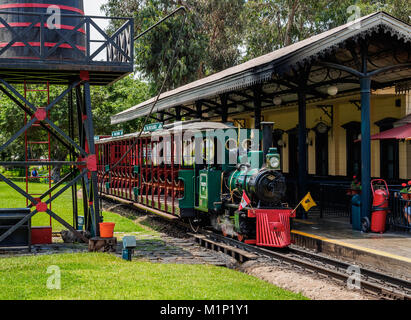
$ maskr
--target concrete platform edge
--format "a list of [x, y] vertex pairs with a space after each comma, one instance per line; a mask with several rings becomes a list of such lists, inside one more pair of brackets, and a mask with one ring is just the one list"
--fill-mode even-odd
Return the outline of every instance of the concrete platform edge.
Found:
[[323, 253], [336, 258], [341, 258], [354, 263], [352, 264], [358, 263], [379, 269], [395, 275], [411, 278], [411, 259], [404, 257], [394, 255], [384, 252], [354, 245], [337, 240], [330, 239], [294, 230], [291, 233], [292, 240], [295, 244], [295, 245], [314, 250], [319, 253]]

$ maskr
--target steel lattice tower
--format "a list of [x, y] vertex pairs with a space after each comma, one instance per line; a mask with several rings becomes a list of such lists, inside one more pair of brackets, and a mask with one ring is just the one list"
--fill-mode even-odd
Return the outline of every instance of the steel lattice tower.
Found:
[[[43, 129], [50, 138], [64, 146], [69, 152], [71, 161], [55, 161], [51, 159], [38, 159], [34, 161], [27, 157], [24, 161], [1, 161], [0, 166], [11, 166], [27, 168], [31, 166], [70, 166], [70, 172], [48, 190], [40, 195], [31, 195], [1, 173], [0, 179], [27, 199], [29, 211], [20, 221], [0, 235], [0, 243], [38, 213], [46, 213], [85, 241], [87, 240], [83, 235], [76, 231], [78, 210], [77, 185], [82, 187], [85, 226], [92, 236], [99, 236], [98, 224], [101, 220], [98, 197], [97, 164], [90, 87], [97, 85], [108, 85], [133, 72], [133, 40], [134, 24], [132, 18], [113, 18], [84, 16], [78, 8], [72, 12], [67, 12], [65, 5], [61, 15], [61, 28], [52, 29], [47, 23], [50, 14], [43, 8], [31, 8], [26, 12], [8, 10], [0, 12], [0, 24], [4, 25], [0, 33], [0, 91], [12, 101], [22, 112], [22, 120], [25, 114], [26, 120], [23, 126], [0, 147], [0, 152], [7, 152], [7, 148], [20, 137], [26, 136], [27, 131], [35, 126]], [[35, 85], [44, 83], [51, 87], [57, 85], [66, 87], [57, 97], [48, 101], [46, 106], [38, 106], [18, 90], [22, 85]], [[65, 221], [55, 212], [51, 210], [50, 204], [70, 188], [72, 189], [73, 205], [73, 224]], [[69, 129], [67, 133], [59, 127], [49, 118], [52, 112], [63, 99], [68, 99]], [[99, 27], [98, 22], [102, 19], [113, 19], [116, 25], [122, 25], [113, 34], [109, 35]], [[92, 28], [105, 39], [96, 40], [91, 37]], [[28, 23], [11, 23], [13, 15]], [[98, 61], [99, 55], [105, 52], [107, 57], [104, 61]], [[95, 44], [99, 46], [95, 49], [91, 49]], [[0, 3], [0, 10], [4, 9]]]

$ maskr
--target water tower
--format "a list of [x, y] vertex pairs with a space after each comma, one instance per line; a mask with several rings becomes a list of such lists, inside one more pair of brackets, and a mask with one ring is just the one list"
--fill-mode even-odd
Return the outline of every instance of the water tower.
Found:
[[[133, 37], [134, 27], [132, 18], [112, 18], [88, 16], [84, 15], [83, 0], [0, 0], [0, 90], [21, 112], [22, 126], [0, 146], [0, 154], [7, 154], [7, 149], [14, 143], [24, 141], [24, 159], [1, 159], [0, 167], [24, 168], [26, 188], [0, 172], [0, 180], [12, 188], [26, 199], [26, 208], [4, 208], [0, 197], [0, 246], [19, 246], [27, 231], [30, 247], [31, 218], [40, 213], [46, 214], [86, 241], [83, 235], [77, 232], [78, 214], [83, 215], [85, 219], [85, 227], [94, 237], [99, 235], [98, 225], [101, 220], [97, 186], [97, 165], [90, 91], [90, 86], [104, 86], [112, 83], [133, 72]], [[73, 221], [65, 221], [52, 207], [53, 201], [70, 189], [72, 193], [73, 213]], [[47, 191], [37, 194], [31, 190], [31, 179], [40, 179], [31, 173], [29, 168], [35, 166], [48, 168], [42, 178], [48, 187]], [[68, 130], [60, 128], [53, 113], [61, 107], [68, 108]], [[69, 172], [60, 179], [57, 183], [53, 183], [51, 173], [54, 167], [69, 168]], [[100, 26], [103, 19], [114, 21], [118, 29], [108, 35]], [[66, 148], [68, 158], [61, 160], [53, 159], [53, 151], [57, 145]], [[42, 97], [41, 101], [31, 101], [32, 96]], [[52, 88], [54, 93], [59, 90], [58, 94], [53, 97], [50, 93]], [[80, 188], [82, 205], [80, 205], [78, 196]], [[100, 34], [100, 40], [92, 37], [96, 34]], [[40, 129], [44, 134], [37, 133]], [[82, 206], [83, 212], [78, 212]]]

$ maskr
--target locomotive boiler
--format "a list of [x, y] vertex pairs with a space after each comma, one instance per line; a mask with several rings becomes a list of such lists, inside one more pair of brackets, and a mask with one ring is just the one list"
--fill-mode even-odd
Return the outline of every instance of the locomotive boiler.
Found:
[[[281, 172], [279, 152], [272, 145], [271, 139], [273, 124], [263, 123], [263, 130], [241, 129], [215, 122], [184, 122], [165, 126], [152, 132], [146, 132], [141, 135], [136, 134], [102, 139], [96, 142], [98, 148], [99, 162], [100, 193], [113, 199], [124, 199], [132, 202], [138, 208], [168, 217], [176, 217], [188, 221], [195, 230], [198, 226], [209, 227], [221, 231], [224, 235], [234, 237], [241, 241], [261, 246], [276, 247], [287, 247], [290, 243], [290, 220], [293, 216], [292, 210], [282, 202], [286, 191], [285, 179]], [[129, 148], [134, 148], [119, 166], [113, 167]]]

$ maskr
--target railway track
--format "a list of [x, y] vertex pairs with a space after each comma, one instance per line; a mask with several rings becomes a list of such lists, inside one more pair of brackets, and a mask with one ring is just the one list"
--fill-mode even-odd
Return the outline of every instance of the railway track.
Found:
[[[197, 233], [189, 233], [199, 244], [211, 250], [221, 251], [231, 256], [241, 262], [252, 260], [262, 257], [268, 258], [279, 264], [283, 264], [293, 267], [297, 267], [320, 274], [343, 283], [347, 283], [352, 278], [352, 274], [348, 272], [348, 269], [353, 266], [352, 264], [304, 250], [298, 249], [294, 247], [280, 250], [270, 249], [249, 245], [231, 238], [225, 237], [212, 231], [202, 229], [198, 229]], [[411, 300], [411, 282], [369, 269], [357, 266], [357, 271], [360, 276], [360, 289], [368, 293], [385, 300]], [[173, 220], [172, 224], [186, 230], [192, 230], [191, 226], [181, 221]], [[139, 209], [132, 208], [134, 211]]]
[[[285, 250], [277, 250], [258, 247], [246, 244], [230, 238], [227, 238], [213, 232], [205, 230], [199, 230], [199, 234], [191, 234], [199, 244], [214, 250], [221, 251], [231, 255], [241, 262], [252, 259], [250, 255], [257, 255], [269, 258], [275, 262], [305, 269], [326, 276], [344, 283], [347, 283], [353, 279], [353, 274], [347, 271], [353, 265], [339, 260], [296, 248], [288, 248]], [[356, 269], [361, 290], [385, 300], [411, 300], [411, 282], [393, 277], [389, 275], [361, 267], [356, 266]], [[242, 255], [243, 252], [247, 253]]]

